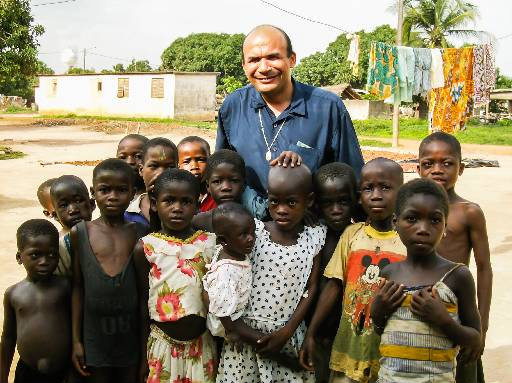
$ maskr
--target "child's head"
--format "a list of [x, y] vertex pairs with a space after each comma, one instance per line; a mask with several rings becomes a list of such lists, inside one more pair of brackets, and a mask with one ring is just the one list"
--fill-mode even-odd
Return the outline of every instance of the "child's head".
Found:
[[37, 197], [40, 203], [43, 208], [43, 213], [46, 217], [51, 218], [57, 219], [57, 218], [50, 194], [50, 190], [52, 185], [56, 178], [52, 178], [45, 181], [38, 187], [37, 192]]
[[23, 264], [30, 279], [37, 280], [49, 278], [58, 266], [59, 258], [59, 233], [55, 226], [49, 221], [42, 219], [32, 219], [23, 223], [18, 229], [16, 234], [17, 242], [17, 249], [16, 258], [19, 264]]
[[307, 166], [303, 164], [295, 167], [289, 167], [275, 166], [270, 168], [268, 179], [268, 207], [270, 215], [281, 230], [286, 231], [292, 230], [298, 226], [302, 222], [306, 209], [311, 208], [314, 201], [313, 185], [311, 172]]
[[136, 186], [138, 189], [144, 186], [142, 178], [139, 174], [139, 171], [142, 164], [143, 156], [143, 150], [145, 145], [149, 140], [148, 138], [142, 135], [138, 134], [129, 134], [121, 139], [118, 145], [116, 153], [116, 157], [124, 161], [131, 166], [135, 174]]
[[143, 149], [143, 156], [142, 165], [140, 169], [140, 174], [142, 177], [147, 191], [151, 191], [154, 185], [156, 179], [164, 170], [177, 167], [178, 155], [178, 151], [176, 145], [171, 141], [162, 137], [158, 137], [150, 140], [146, 143]]
[[328, 227], [336, 231], [341, 231], [350, 224], [351, 218], [356, 200], [356, 178], [353, 169], [347, 164], [338, 162], [334, 162], [322, 166], [315, 172], [313, 178], [317, 209], [320, 215], [325, 221]]
[[[158, 214], [161, 227], [165, 232], [181, 232], [190, 228], [191, 222], [198, 209], [198, 201], [200, 193], [200, 183], [190, 172], [180, 169], [167, 169], [157, 177], [154, 184], [154, 188], [151, 194], [151, 209]], [[152, 229], [156, 228], [152, 218], [151, 223]]]
[[208, 142], [202, 138], [197, 136], [189, 136], [180, 141], [177, 147], [178, 149], [178, 164], [179, 168], [190, 172], [201, 181], [203, 181], [208, 159], [210, 156], [210, 146]]
[[81, 220], [90, 221], [92, 217], [92, 212], [95, 206], [94, 200], [90, 198], [88, 190], [85, 184], [80, 178], [73, 175], [63, 175], [55, 180], [50, 190], [53, 205], [54, 205], [57, 218], [65, 230], [69, 230]]
[[444, 189], [434, 182], [428, 179], [415, 179], [405, 184], [399, 189], [395, 209], [395, 223], [396, 229], [402, 241], [406, 247], [409, 253], [426, 254], [432, 253], [442, 238], [446, 225], [446, 221], [449, 210], [449, 205], [447, 193]]
[[379, 222], [385, 221], [391, 218], [394, 211], [397, 193], [399, 188], [403, 183], [403, 168], [396, 162], [386, 158], [378, 157], [366, 163], [361, 170], [360, 183], [360, 202], [364, 211], [372, 222]]
[[132, 168], [125, 162], [119, 159], [112, 158], [103, 161], [96, 166], [93, 171], [93, 185], [91, 188], [91, 194], [95, 200], [102, 216], [111, 217], [122, 217], [126, 209], [129, 205], [134, 195], [134, 184]]
[[443, 187], [447, 191], [453, 189], [458, 178], [463, 173], [464, 165], [462, 162], [461, 147], [459, 142], [453, 135], [442, 132], [435, 132], [426, 137], [421, 143], [419, 149], [419, 159], [418, 172], [422, 178], [427, 178], [431, 179]]
[[208, 160], [205, 174], [205, 178], [208, 191], [211, 195], [217, 205], [230, 201], [240, 202], [242, 193], [245, 186], [245, 163], [242, 157], [237, 153], [231, 150], [226, 149], [222, 149], [213, 153]]
[[212, 225], [218, 241], [223, 247], [228, 254], [242, 258], [251, 252], [255, 242], [255, 225], [253, 217], [250, 214], [242, 205], [234, 202], [226, 202], [212, 211]]

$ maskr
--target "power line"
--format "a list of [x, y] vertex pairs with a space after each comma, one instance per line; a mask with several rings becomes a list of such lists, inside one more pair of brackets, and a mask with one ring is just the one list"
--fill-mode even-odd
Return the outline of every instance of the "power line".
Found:
[[[88, 54], [111, 59], [114, 60], [122, 61], [130, 63], [136, 59], [129, 59], [111, 56], [93, 52], [88, 52]], [[156, 68], [157, 68], [161, 65], [157, 65], [153, 63], [148, 63], [152, 66]]]
[[60, 0], [62, 1], [57, 1], [53, 2], [43, 3], [31, 4], [32, 7], [44, 6], [49, 5], [61, 4], [66, 3], [75, 2], [78, 0]]
[[349, 32], [343, 29], [333, 25], [320, 21], [316, 20], [303, 16], [291, 11], [289, 11], [278, 6], [274, 4], [264, 0], [260, 0], [260, 2], [275, 8], [281, 11], [282, 12], [292, 15], [306, 21], [318, 24], [332, 28], [340, 31], [345, 33], [349, 33]]
[[504, 39], [508, 37], [512, 36], [512, 33], [510, 33], [510, 34], [502, 36], [498, 38], [497, 39], [497, 40]]

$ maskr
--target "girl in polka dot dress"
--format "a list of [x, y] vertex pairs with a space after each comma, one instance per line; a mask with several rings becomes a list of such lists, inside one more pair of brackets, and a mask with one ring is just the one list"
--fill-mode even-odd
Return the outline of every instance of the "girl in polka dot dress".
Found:
[[320, 259], [319, 254], [324, 244], [326, 233], [325, 226], [308, 227], [304, 225], [303, 220], [306, 209], [312, 206], [313, 199], [311, 173], [305, 165], [293, 168], [275, 167], [270, 170], [268, 183], [269, 211], [273, 220], [265, 223], [256, 220], [256, 241], [250, 257], [253, 271], [253, 283], [247, 308], [242, 318], [234, 322], [235, 331], [242, 342], [239, 346], [225, 341], [220, 363], [216, 383], [298, 383], [315, 381], [314, 373], [277, 362], [279, 353], [287, 355], [287, 359], [297, 360], [305, 332], [304, 317], [315, 294], [320, 268]]

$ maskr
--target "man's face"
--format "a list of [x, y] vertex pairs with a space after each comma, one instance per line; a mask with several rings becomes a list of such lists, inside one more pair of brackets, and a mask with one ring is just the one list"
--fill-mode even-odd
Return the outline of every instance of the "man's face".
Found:
[[295, 65], [296, 59], [295, 52], [288, 58], [286, 40], [282, 33], [274, 28], [269, 27], [256, 30], [250, 34], [245, 41], [243, 48], [244, 59], [243, 64], [244, 71], [248, 79], [259, 93], [273, 95], [278, 94], [291, 84], [291, 76], [290, 71]]

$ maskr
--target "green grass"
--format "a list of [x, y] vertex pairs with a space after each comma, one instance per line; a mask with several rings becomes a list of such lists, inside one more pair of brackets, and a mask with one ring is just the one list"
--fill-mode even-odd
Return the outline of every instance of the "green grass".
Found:
[[[454, 134], [461, 143], [479, 144], [500, 145], [512, 146], [512, 121], [503, 120], [493, 124], [482, 124], [477, 121], [471, 120], [464, 131]], [[370, 119], [368, 120], [355, 120], [354, 124], [356, 132], [359, 136], [371, 137], [392, 138], [392, 121], [385, 119]], [[428, 135], [428, 124], [426, 120], [412, 119], [400, 119], [400, 138], [417, 140], [421, 140]]]
[[56, 119], [68, 118], [73, 119], [93, 120], [102, 121], [119, 121], [136, 122], [157, 123], [179, 125], [183, 126], [196, 127], [206, 129], [216, 129], [217, 125], [216, 122], [211, 122], [187, 120], [164, 118], [129, 117], [105, 116], [95, 116], [77, 115], [73, 113], [58, 115], [42, 115], [41, 118]]
[[389, 142], [386, 142], [378, 140], [372, 139], [361, 139], [360, 138], [359, 143], [361, 146], [380, 147], [390, 147], [393, 145]]
[[17, 151], [13, 151], [10, 147], [0, 146], [0, 160], [5, 160], [12, 159], [21, 158], [25, 156], [25, 153]]
[[10, 114], [32, 113], [34, 112], [29, 108], [25, 107], [22, 107], [11, 105], [7, 107], [3, 113]]

